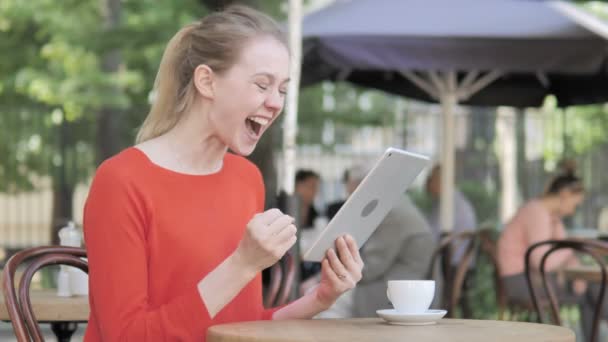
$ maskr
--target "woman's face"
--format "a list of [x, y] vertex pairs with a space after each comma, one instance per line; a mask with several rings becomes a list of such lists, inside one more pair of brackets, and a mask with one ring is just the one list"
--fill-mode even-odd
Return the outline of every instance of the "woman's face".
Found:
[[559, 193], [560, 201], [560, 212], [563, 217], [573, 215], [577, 208], [582, 202], [584, 198], [584, 192], [574, 192], [568, 189], [564, 189]]
[[211, 123], [220, 139], [233, 152], [242, 155], [248, 155], [252, 153], [257, 143], [267, 129], [276, 119], [283, 109], [288, 80], [289, 55], [285, 46], [274, 38], [263, 36], [251, 40], [244, 47], [235, 65], [222, 75], [217, 75], [214, 81], [214, 88], [213, 109], [210, 116]]

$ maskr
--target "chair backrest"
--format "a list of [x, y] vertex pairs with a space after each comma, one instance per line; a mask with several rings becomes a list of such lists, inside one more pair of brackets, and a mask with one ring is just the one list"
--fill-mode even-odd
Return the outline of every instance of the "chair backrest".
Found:
[[[32, 310], [29, 292], [32, 278], [39, 269], [48, 265], [53, 265], [62, 264], [76, 267], [88, 273], [88, 265], [86, 261], [80, 258], [86, 257], [86, 253], [85, 249], [81, 248], [57, 246], [44, 246], [27, 249], [14, 254], [6, 263], [3, 273], [3, 279], [2, 283], [5, 302], [17, 340], [21, 342], [33, 340], [38, 342], [44, 340], [37, 323], [36, 317]], [[19, 266], [28, 263], [19, 284], [18, 291], [15, 286], [15, 274]]]
[[[442, 239], [432, 255], [430, 266], [428, 273], [428, 278], [433, 278], [435, 267], [440, 257], [443, 257], [442, 265], [446, 267], [443, 272], [445, 278], [442, 295], [449, 317], [453, 317], [455, 307], [457, 307], [461, 297], [466, 273], [469, 268], [474, 255], [477, 243], [478, 232], [471, 230], [446, 235]], [[462, 258], [456, 268], [455, 272], [452, 272], [451, 265], [451, 259], [452, 251], [464, 244], [467, 246]]]
[[494, 285], [495, 295], [498, 312], [498, 319], [503, 320], [506, 306], [506, 295], [500, 272], [497, 251], [497, 242], [492, 229], [481, 229], [478, 234], [480, 252], [487, 256], [493, 270]]
[[[570, 249], [582, 254], [590, 255], [600, 267], [602, 277], [601, 281], [599, 294], [594, 311], [591, 341], [594, 342], [598, 340], [598, 332], [601, 315], [602, 305], [605, 295], [607, 278], [606, 265], [604, 261], [604, 256], [608, 255], [608, 244], [598, 241], [572, 238], [572, 239], [542, 241], [534, 244], [527, 249], [525, 256], [525, 270], [526, 278], [531, 297], [540, 323], [543, 323], [544, 317], [541, 306], [541, 300], [534, 282], [534, 276], [540, 274], [542, 282], [542, 288], [549, 302], [551, 317], [554, 324], [561, 325], [561, 321], [559, 313], [559, 306], [552, 283], [549, 279], [549, 274], [546, 269], [546, 262], [549, 256], [559, 250]], [[532, 265], [532, 260], [531, 255], [540, 248], [550, 247], [541, 257], [540, 265]]]
[[286, 304], [289, 298], [295, 278], [295, 261], [292, 255], [288, 252], [281, 260], [271, 267], [270, 274], [271, 279], [267, 293], [264, 302], [265, 307], [269, 308]]

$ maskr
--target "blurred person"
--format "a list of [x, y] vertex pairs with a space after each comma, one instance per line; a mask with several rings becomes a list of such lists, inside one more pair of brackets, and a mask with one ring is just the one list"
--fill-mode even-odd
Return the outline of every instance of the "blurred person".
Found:
[[[426, 278], [435, 244], [430, 228], [424, 216], [408, 196], [404, 194], [400, 201], [391, 209], [368, 240], [362, 247], [360, 253], [365, 265], [361, 280], [355, 289], [342, 296], [331, 309], [319, 315], [321, 317], [371, 317], [376, 315], [376, 310], [384, 309], [392, 307], [386, 296], [386, 289], [388, 280], [414, 280]], [[352, 193], [371, 169], [371, 165], [364, 164], [354, 166], [346, 173], [347, 177], [345, 181], [348, 195]]]
[[320, 216], [314, 205], [314, 202], [319, 190], [320, 178], [319, 174], [311, 170], [301, 169], [296, 171], [295, 180], [295, 193], [297, 194], [299, 201], [299, 214], [300, 218], [299, 223], [302, 229], [310, 229], [314, 227], [314, 222]]
[[[563, 239], [567, 237], [562, 218], [573, 215], [584, 198], [585, 191], [581, 180], [572, 169], [567, 169], [562, 173], [555, 176], [549, 183], [544, 194], [529, 201], [518, 210], [512, 219], [508, 222], [499, 238], [497, 248], [497, 254], [499, 269], [506, 293], [508, 299], [517, 302], [531, 302], [525, 275], [525, 254], [528, 248], [538, 242], [554, 239]], [[550, 279], [562, 300], [578, 301], [580, 305], [582, 326], [584, 335], [590, 337], [592, 327], [593, 311], [595, 300], [598, 291], [596, 286], [591, 286], [587, 291], [587, 284], [582, 281], [574, 281], [572, 289], [559, 282], [556, 273], [561, 268], [579, 264], [573, 250], [565, 249], [553, 253], [546, 263], [546, 268], [551, 274]], [[538, 249], [531, 257], [532, 266], [538, 268], [543, 254], [549, 250], [549, 245]], [[605, 307], [602, 312], [605, 318], [608, 313]]]
[[[454, 222], [451, 232], [457, 233], [477, 229], [477, 216], [473, 206], [467, 198], [459, 189], [454, 188]], [[429, 217], [429, 222], [434, 235], [437, 242], [439, 242], [441, 236], [440, 217], [441, 185], [441, 165], [435, 165], [428, 177], [426, 183], [426, 189], [432, 200], [432, 208]], [[462, 251], [456, 252], [453, 257], [453, 265], [459, 262], [464, 252], [464, 247]]]
[[[314, 201], [318, 193], [320, 180], [320, 175], [312, 170], [306, 169], [298, 169], [295, 175], [295, 185], [294, 192], [297, 197], [299, 206], [297, 212], [299, 216], [298, 224], [301, 230], [306, 230], [310, 233], [315, 233], [309, 230], [314, 229], [316, 221], [320, 216], [314, 205]], [[315, 262], [302, 261], [300, 264], [300, 280], [304, 281], [318, 274], [321, 270], [321, 263]], [[287, 194], [282, 190], [278, 197], [278, 208], [286, 212], [287, 198]], [[301, 235], [299, 241], [301, 250], [307, 248], [303, 234], [306, 234], [301, 231]], [[265, 275], [266, 281], [269, 281], [269, 275]], [[269, 271], [265, 271], [265, 274], [269, 274]]]
[[[345, 202], [345, 198], [331, 203], [327, 205], [326, 211], [326, 215], [328, 220], [330, 220], [334, 217]], [[343, 174], [342, 180], [346, 194], [349, 195], [353, 193], [357, 185], [353, 181], [349, 175], [349, 171], [350, 170], [346, 169]]]
[[[475, 230], [477, 229], [477, 216], [473, 206], [464, 194], [459, 189], [454, 188], [453, 202], [454, 206], [453, 214], [453, 225], [450, 233], [457, 234], [461, 232]], [[426, 189], [432, 200], [432, 206], [430, 214], [428, 218], [436, 243], [439, 244], [442, 236], [440, 219], [441, 193], [441, 167], [438, 163], [431, 171], [427, 179], [426, 185]], [[462, 260], [469, 243], [461, 243], [451, 252], [450, 265], [443, 265], [451, 269], [443, 269], [453, 275], [455, 275], [458, 266]], [[463, 286], [464, 294], [472, 287], [473, 272], [475, 264], [475, 260], [473, 259], [465, 275]], [[472, 313], [466, 295], [462, 295], [460, 305], [463, 311], [463, 317], [471, 317]]]
[[362, 263], [354, 238], [347, 236], [336, 239], [337, 251], [329, 250], [323, 261], [319, 284], [305, 296], [283, 307], [265, 310], [262, 304], [261, 270], [277, 262], [296, 241], [295, 220], [275, 208], [264, 212], [264, 184], [259, 170], [243, 157], [250, 154], [263, 134], [281, 113], [288, 81], [289, 53], [284, 36], [272, 18], [247, 7], [233, 6], [184, 27], [170, 41], [162, 58], [155, 84], [155, 101], [137, 136], [137, 144], [102, 163], [96, 172], [85, 207], [84, 226], [89, 263], [91, 312], [84, 341], [205, 341], [207, 329], [213, 324], [264, 319], [295, 319], [310, 318], [331, 306], [342, 293], [354, 287], [361, 276]]

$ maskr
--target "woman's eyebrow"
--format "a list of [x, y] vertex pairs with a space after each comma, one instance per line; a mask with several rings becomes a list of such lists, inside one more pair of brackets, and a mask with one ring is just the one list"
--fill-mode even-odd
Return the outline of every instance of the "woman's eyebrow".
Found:
[[[261, 76], [265, 76], [269, 78], [269, 79], [273, 81], [277, 78], [271, 73], [269, 72], [258, 72], [253, 75], [253, 77]], [[286, 78], [285, 80], [281, 82], [282, 84], [286, 83], [290, 81], [290, 78]]]

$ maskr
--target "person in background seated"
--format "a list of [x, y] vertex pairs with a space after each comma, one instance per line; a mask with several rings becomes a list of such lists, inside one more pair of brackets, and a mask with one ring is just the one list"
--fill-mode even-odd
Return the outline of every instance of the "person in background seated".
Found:
[[[298, 197], [299, 203], [299, 213], [300, 219], [299, 221], [301, 229], [306, 230], [314, 229], [315, 221], [319, 216], [319, 213], [314, 206], [314, 201], [318, 193], [320, 180], [319, 174], [311, 170], [305, 169], [296, 170], [295, 181], [295, 193]], [[300, 278], [303, 282], [316, 275], [318, 275], [321, 269], [321, 264], [317, 262], [302, 261], [301, 263]]]
[[[408, 196], [404, 195], [400, 201], [393, 207], [361, 249], [360, 254], [366, 265], [361, 280], [355, 289], [342, 296], [331, 309], [319, 315], [321, 317], [372, 317], [376, 315], [376, 310], [392, 307], [386, 296], [387, 280], [413, 280], [426, 278], [435, 244], [430, 228], [424, 216]], [[350, 195], [356, 188], [371, 169], [371, 165], [364, 165], [353, 166], [348, 172], [347, 188]]]
[[88, 342], [109, 341], [205, 341], [208, 327], [222, 323], [270, 319], [308, 319], [331, 306], [342, 293], [354, 287], [361, 277], [362, 261], [353, 237], [339, 237], [323, 261], [319, 285], [303, 297], [283, 307], [264, 309], [260, 271], [274, 264], [296, 243], [297, 237], [293, 218], [276, 209], [264, 210], [264, 183], [259, 170], [244, 157], [251, 154], [263, 134], [281, 113], [288, 82], [290, 56], [285, 37], [277, 23], [264, 14], [244, 6], [233, 6], [185, 26], [170, 41], [164, 52], [155, 84], [154, 103], [138, 134], [136, 145], [103, 162], [97, 170], [85, 205], [84, 230], [89, 263], [90, 317], [84, 340]]
[[[345, 202], [345, 200], [338, 200], [327, 205], [326, 212], [327, 219], [330, 220], [334, 217]], [[349, 176], [349, 171], [348, 169], [344, 171], [342, 180], [346, 194], [349, 195], [353, 193], [355, 188], [356, 188], [357, 184], [353, 184]]]
[[[477, 229], [477, 216], [473, 206], [463, 193], [459, 189], [454, 189], [454, 223], [451, 232], [456, 233]], [[441, 237], [440, 216], [441, 186], [441, 165], [436, 165], [431, 171], [427, 179], [426, 186], [427, 193], [431, 196], [433, 203], [429, 217], [429, 221], [433, 233], [437, 242], [439, 242]], [[463, 246], [460, 250], [454, 253], [452, 261], [452, 265], [458, 265], [466, 247]]]
[[[581, 179], [574, 174], [574, 170], [567, 170], [551, 179], [544, 194], [529, 201], [518, 210], [514, 216], [506, 225], [499, 238], [497, 246], [497, 255], [499, 268], [506, 294], [508, 299], [515, 302], [531, 302], [529, 291], [525, 275], [525, 254], [528, 248], [538, 242], [554, 239], [563, 239], [567, 237], [562, 219], [572, 215], [583, 200], [585, 191]], [[582, 281], [574, 281], [572, 292], [564, 285], [558, 283], [556, 273], [560, 269], [569, 265], [577, 265], [578, 261], [572, 250], [565, 249], [555, 252], [547, 261], [546, 266], [548, 271], [553, 272], [552, 277], [553, 287], [558, 290], [558, 296], [563, 299], [572, 298], [579, 301], [582, 316], [581, 319], [585, 336], [590, 337], [592, 325], [593, 311], [597, 289], [593, 287], [586, 291], [587, 284]], [[536, 250], [531, 256], [531, 262], [534, 267], [539, 267], [542, 256], [550, 247], [546, 246]], [[605, 308], [602, 313], [608, 314]]]
[[300, 206], [299, 211], [300, 218], [299, 223], [303, 229], [309, 229], [314, 227], [314, 220], [320, 216], [314, 205], [314, 201], [319, 191], [320, 179], [319, 174], [311, 170], [301, 169], [296, 171], [295, 180], [295, 192], [298, 197]]
[[[459, 189], [455, 188], [453, 200], [454, 206], [453, 226], [450, 232], [456, 234], [466, 231], [476, 230], [478, 222], [474, 208], [470, 202], [466, 197]], [[429, 221], [436, 243], [440, 243], [442, 235], [440, 224], [441, 179], [441, 166], [436, 164], [430, 173], [426, 183], [426, 189], [433, 202], [429, 217]], [[465, 276], [463, 287], [463, 293], [460, 304], [463, 310], [462, 315], [466, 318], [471, 317], [472, 311], [469, 305], [467, 298], [464, 294], [471, 288], [473, 275], [472, 272], [476, 261], [473, 259]], [[452, 276], [456, 275], [456, 270], [461, 261], [468, 246], [468, 243], [459, 243], [452, 253], [450, 263], [449, 270], [444, 270], [444, 274], [449, 271]]]

